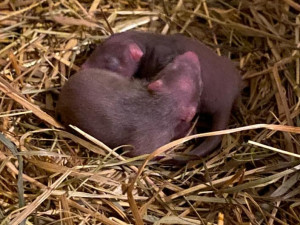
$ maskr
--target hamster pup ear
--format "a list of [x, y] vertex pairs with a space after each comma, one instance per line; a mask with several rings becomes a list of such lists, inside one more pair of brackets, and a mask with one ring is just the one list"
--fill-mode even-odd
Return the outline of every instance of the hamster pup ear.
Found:
[[142, 51], [137, 44], [133, 43], [129, 44], [129, 51], [132, 58], [137, 62], [139, 62], [144, 53]]
[[160, 79], [157, 80], [152, 82], [148, 85], [148, 90], [153, 91], [161, 91], [163, 90], [165, 85], [164, 84], [162, 80]]

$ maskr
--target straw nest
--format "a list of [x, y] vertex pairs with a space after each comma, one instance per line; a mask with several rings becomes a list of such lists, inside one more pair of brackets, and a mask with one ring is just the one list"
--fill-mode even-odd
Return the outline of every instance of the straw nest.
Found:
[[[259, 0], [225, 1], [221, 0], [205, 1], [183, 0], [174, 1], [116, 0], [46, 0], [5, 0], [0, 3], [0, 69], [1, 111], [0, 218], [1, 224], [108, 224], [296, 224], [300, 223], [300, 193], [299, 128], [300, 78], [299, 55], [300, 4], [292, 0]], [[63, 130], [53, 117], [55, 104], [61, 87], [87, 57], [96, 44], [104, 40], [113, 32], [125, 31], [130, 29], [149, 31], [166, 34], [179, 32], [202, 41], [221, 55], [228, 57], [236, 63], [245, 82], [240, 104], [235, 109], [231, 118], [230, 128], [249, 126], [235, 130], [227, 130], [222, 143], [222, 149], [200, 162], [180, 167], [163, 165], [155, 161], [150, 161], [137, 173], [146, 157], [131, 159], [121, 156], [89, 137], [90, 141], [84, 140]], [[166, 151], [166, 146], [158, 151]]]

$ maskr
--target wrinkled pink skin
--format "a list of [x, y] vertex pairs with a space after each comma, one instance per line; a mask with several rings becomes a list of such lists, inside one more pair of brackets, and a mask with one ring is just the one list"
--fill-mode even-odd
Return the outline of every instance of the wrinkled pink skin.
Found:
[[200, 72], [200, 64], [197, 55], [191, 52], [187, 52], [178, 56], [161, 71], [158, 73], [159, 79], [147, 87], [138, 79], [131, 80], [124, 76], [106, 70], [89, 68], [84, 69], [73, 75], [62, 89], [56, 110], [58, 118], [66, 125], [73, 124], [111, 147], [115, 147], [126, 144], [132, 144], [135, 148], [129, 152], [130, 157], [153, 152], [157, 148], [169, 142], [178, 135], [177, 131], [181, 129], [187, 129], [181, 123], [188, 124], [195, 115], [199, 100], [198, 92], [202, 87]]
[[[158, 78], [156, 74], [170, 62], [176, 56], [184, 53], [188, 51], [192, 51], [196, 53], [199, 59], [201, 66], [201, 73], [203, 84], [203, 89], [199, 90], [199, 96], [201, 96], [196, 112], [202, 114], [208, 114], [212, 116], [212, 123], [211, 130], [213, 131], [225, 129], [228, 123], [232, 106], [240, 92], [241, 86], [241, 77], [231, 61], [214, 53], [212, 50], [200, 42], [179, 34], [173, 35], [162, 35], [133, 31], [126, 32], [113, 35], [95, 50], [91, 57], [83, 64], [83, 68], [100, 68], [108, 62], [102, 60], [105, 58], [117, 58], [121, 65], [117, 64], [109, 68], [113, 71], [117, 72], [124, 76], [129, 77], [141, 78], [150, 81]], [[212, 152], [220, 143], [222, 136], [213, 136], [205, 139], [200, 145], [190, 152], [191, 155], [204, 156]], [[139, 47], [142, 53], [141, 58], [137, 61], [127, 59], [131, 59], [133, 54], [130, 46], [134, 45]], [[178, 137], [182, 136], [189, 126], [189, 123], [178, 125]], [[141, 53], [136, 48], [135, 51]], [[150, 89], [153, 84], [149, 84]]]

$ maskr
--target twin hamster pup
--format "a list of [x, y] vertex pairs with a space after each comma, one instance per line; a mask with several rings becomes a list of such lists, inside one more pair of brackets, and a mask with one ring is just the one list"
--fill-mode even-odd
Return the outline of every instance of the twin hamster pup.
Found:
[[[97, 75], [90, 75], [94, 73], [101, 77], [98, 82], [104, 82], [110, 88], [104, 94], [94, 86], [93, 96], [94, 100], [78, 103], [69, 103], [69, 109], [68, 113], [59, 108], [68, 96], [67, 91], [72, 82], [76, 85], [72, 78], [63, 89], [58, 104], [58, 108], [65, 124], [70, 123], [81, 125], [82, 119], [86, 118], [86, 127], [82, 129], [98, 138], [107, 144], [112, 146], [131, 143], [137, 148], [130, 153], [136, 155], [147, 153], [175, 138], [183, 136], [190, 127], [192, 118], [197, 114], [206, 114], [212, 117], [212, 131], [225, 129], [228, 123], [232, 106], [240, 92], [241, 84], [241, 77], [231, 61], [216, 54], [210, 49], [200, 42], [179, 34], [171, 35], [163, 35], [133, 31], [129, 31], [113, 35], [100, 45], [96, 49], [83, 65], [79, 75], [91, 77], [86, 79], [94, 79], [85, 84], [72, 95], [81, 94], [89, 88], [89, 83], [96, 82]], [[210, 153], [217, 147], [221, 140], [221, 136], [208, 137], [198, 146], [190, 152], [191, 155], [204, 156]], [[75, 105], [79, 105], [83, 108], [95, 108], [93, 112], [97, 115], [84, 117], [84, 111], [81, 117], [75, 118], [68, 121], [63, 115], [67, 116], [80, 113]], [[138, 130], [129, 140], [125, 133], [113, 130], [118, 129], [124, 131], [128, 129], [125, 124], [119, 123], [123, 118], [129, 120], [127, 125], [135, 127], [131, 123], [135, 123]], [[99, 131], [97, 136], [95, 130], [101, 130], [102, 126], [113, 135], [117, 135], [114, 143]], [[116, 73], [113, 77], [119, 85], [115, 86], [113, 81], [108, 82], [107, 71], [102, 70], [98, 72], [91, 69], [105, 69]], [[152, 142], [150, 147], [140, 146], [140, 142], [145, 139], [147, 135], [156, 137], [146, 142]], [[110, 111], [105, 112], [101, 109], [99, 114], [96, 108], [107, 107], [118, 103]], [[104, 122], [115, 120], [115, 127], [108, 127]], [[112, 90], [119, 90], [108, 102]], [[126, 109], [122, 106], [126, 101], [130, 102]], [[145, 88], [143, 94], [136, 90]], [[158, 140], [161, 135], [165, 141]], [[120, 114], [111, 114], [116, 110]], [[102, 120], [96, 118], [101, 115]], [[85, 98], [90, 96], [84, 93]], [[146, 114], [152, 111], [156, 113]], [[143, 84], [147, 83], [146, 88]]]

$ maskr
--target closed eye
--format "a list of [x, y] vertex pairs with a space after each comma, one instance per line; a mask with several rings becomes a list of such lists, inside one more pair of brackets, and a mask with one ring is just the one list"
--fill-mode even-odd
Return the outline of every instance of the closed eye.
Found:
[[118, 58], [114, 57], [110, 57], [106, 59], [106, 67], [108, 70], [115, 71], [119, 70], [120, 66], [120, 60]]

